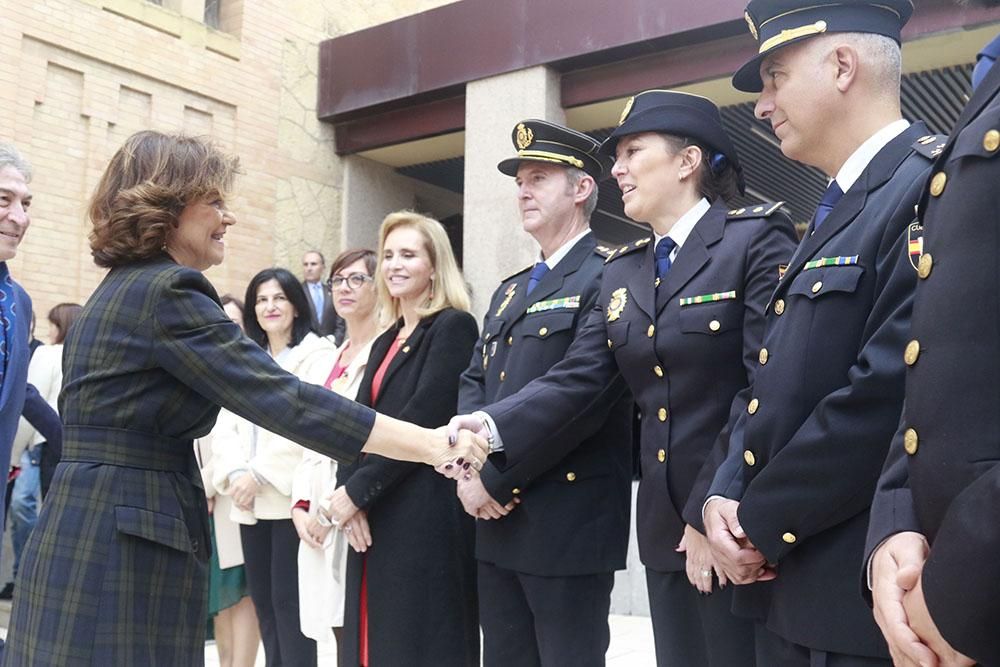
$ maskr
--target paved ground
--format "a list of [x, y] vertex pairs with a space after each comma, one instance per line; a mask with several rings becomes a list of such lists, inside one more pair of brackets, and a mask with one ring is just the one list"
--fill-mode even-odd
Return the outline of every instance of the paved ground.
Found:
[[[655, 660], [651, 625], [648, 617], [614, 615], [609, 617], [611, 632], [611, 641], [607, 656], [607, 667], [655, 667]], [[334, 645], [321, 644], [319, 654], [319, 667], [336, 667], [336, 650]], [[0, 636], [5, 636], [11, 603], [7, 601], [0, 601]], [[206, 667], [219, 667], [218, 657], [213, 641], [206, 644], [205, 659]], [[264, 667], [263, 649], [260, 649], [256, 663], [257, 667]]]
[[[611, 641], [607, 656], [607, 667], [655, 667], [655, 660], [651, 625], [648, 617], [614, 615], [609, 617], [611, 632]], [[336, 650], [334, 645], [320, 644], [318, 667], [336, 667]], [[210, 642], [206, 647], [206, 667], [217, 667], [219, 663], [214, 645]], [[260, 650], [256, 663], [257, 667], [264, 667], [263, 650]]]

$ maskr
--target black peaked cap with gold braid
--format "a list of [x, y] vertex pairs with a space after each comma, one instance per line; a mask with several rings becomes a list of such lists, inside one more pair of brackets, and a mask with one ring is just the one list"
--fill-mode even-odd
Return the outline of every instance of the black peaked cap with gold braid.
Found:
[[500, 161], [498, 168], [501, 172], [509, 176], [516, 176], [519, 167], [523, 161], [543, 162], [578, 168], [590, 175], [596, 180], [600, 180], [606, 171], [610, 171], [611, 161], [598, 153], [600, 142], [580, 132], [544, 120], [528, 119], [517, 124], [512, 132], [512, 141], [517, 151], [517, 156]]
[[759, 92], [764, 88], [759, 71], [762, 60], [774, 50], [817, 35], [839, 32], [871, 33], [885, 35], [900, 43], [902, 28], [913, 14], [913, 3], [909, 0], [751, 0], [747, 6], [744, 17], [752, 35], [759, 43], [759, 54], [741, 67], [734, 75], [732, 81], [735, 88], [748, 92]]
[[[601, 145], [600, 152], [613, 161], [619, 140], [625, 136], [649, 132], [665, 133], [686, 139], [693, 139], [705, 145], [713, 151], [724, 156], [734, 168], [740, 193], [745, 193], [745, 184], [742, 167], [735, 147], [724, 127], [719, 109], [711, 100], [702, 96], [671, 90], [646, 90], [628, 99], [621, 115], [618, 126]], [[704, 158], [711, 161], [713, 156], [709, 155]]]

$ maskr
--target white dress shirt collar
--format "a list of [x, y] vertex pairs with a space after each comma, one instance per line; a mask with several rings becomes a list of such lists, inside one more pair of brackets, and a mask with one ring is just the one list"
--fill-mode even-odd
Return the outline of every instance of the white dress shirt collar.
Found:
[[871, 161], [886, 145], [909, 127], [910, 123], [904, 119], [900, 119], [884, 127], [873, 135], [854, 151], [843, 165], [836, 176], [836, 180], [841, 189], [845, 193], [851, 188]]
[[[676, 243], [676, 247], [672, 251], [670, 257], [673, 260], [688, 237], [695, 226], [711, 207], [711, 204], [703, 196], [694, 206], [681, 216], [665, 236], [668, 236]], [[654, 247], [664, 236], [654, 233]]]
[[591, 231], [588, 227], [576, 236], [562, 244], [549, 258], [543, 258], [540, 251], [536, 262], [544, 261], [550, 270], [554, 269], [557, 265], [572, 249], [576, 244], [579, 241]]

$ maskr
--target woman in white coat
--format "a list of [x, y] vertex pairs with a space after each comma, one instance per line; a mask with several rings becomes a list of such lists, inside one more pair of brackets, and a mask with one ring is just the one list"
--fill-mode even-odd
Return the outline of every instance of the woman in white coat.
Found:
[[[267, 665], [293, 665], [307, 667], [316, 665], [316, 642], [300, 632], [297, 562], [298, 540], [290, 513], [292, 478], [305, 450], [291, 441], [261, 428], [223, 409], [213, 434], [213, 481], [218, 492], [229, 496], [233, 502], [232, 518], [239, 524], [248, 586], [258, 617]], [[312, 332], [306, 294], [295, 276], [284, 268], [262, 270], [251, 280], [246, 293], [244, 323], [247, 336], [264, 348], [282, 368], [301, 378], [311, 376], [317, 366], [327, 366], [337, 350], [333, 342]]]
[[[346, 562], [349, 535], [334, 529], [327, 516], [328, 500], [335, 488], [337, 462], [308, 449], [297, 467], [292, 484], [292, 518], [301, 541], [298, 554], [300, 615], [301, 630], [305, 635], [318, 641], [328, 641], [334, 635], [339, 643], [343, 621]], [[305, 379], [353, 399], [364, 373], [371, 345], [378, 331], [375, 290], [373, 280], [376, 263], [376, 253], [367, 249], [355, 249], [342, 252], [332, 263], [328, 283], [336, 312], [346, 323], [346, 339], [327, 363], [318, 365]]]

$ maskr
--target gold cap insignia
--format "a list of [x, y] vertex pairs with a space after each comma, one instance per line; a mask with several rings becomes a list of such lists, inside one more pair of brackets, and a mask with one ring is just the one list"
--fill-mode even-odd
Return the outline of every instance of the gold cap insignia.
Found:
[[517, 127], [516, 143], [519, 150], [523, 150], [532, 144], [534, 137], [533, 131], [522, 123], [519, 123]]
[[748, 11], [745, 11], [744, 16], [746, 22], [749, 30], [754, 39], [757, 40], [759, 37], [757, 28], [753, 20]]
[[627, 289], [623, 287], [612, 292], [607, 311], [607, 322], [613, 322], [619, 319], [628, 300]]
[[618, 123], [619, 126], [623, 124], [627, 118], [631, 110], [634, 103], [635, 97], [631, 95], [626, 102]]

